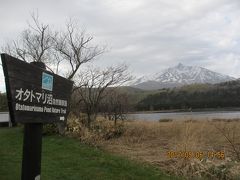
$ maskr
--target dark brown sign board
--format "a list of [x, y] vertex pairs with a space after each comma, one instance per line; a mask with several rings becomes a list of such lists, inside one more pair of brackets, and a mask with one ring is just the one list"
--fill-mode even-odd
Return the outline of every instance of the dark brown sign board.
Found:
[[68, 114], [69, 110], [69, 101], [72, 89], [73, 82], [62, 77], [58, 75], [52, 73], [46, 70], [25, 62], [6, 54], [1, 54], [2, 64], [5, 78], [7, 94], [8, 101], [11, 120], [14, 123], [47, 123], [60, 122], [65, 120]]

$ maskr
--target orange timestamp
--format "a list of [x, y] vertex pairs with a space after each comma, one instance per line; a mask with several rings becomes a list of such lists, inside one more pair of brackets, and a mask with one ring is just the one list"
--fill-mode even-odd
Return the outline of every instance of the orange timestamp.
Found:
[[194, 158], [201, 159], [205, 158], [214, 159], [214, 158], [219, 159], [225, 159], [225, 155], [224, 151], [205, 151], [207, 152], [199, 151], [168, 151], [166, 154], [167, 157], [170, 158], [178, 158], [189, 159]]

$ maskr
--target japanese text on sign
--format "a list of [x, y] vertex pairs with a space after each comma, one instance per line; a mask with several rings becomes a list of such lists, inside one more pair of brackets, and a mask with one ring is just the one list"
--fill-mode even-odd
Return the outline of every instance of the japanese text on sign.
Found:
[[59, 106], [67, 107], [67, 100], [58, 99], [53, 97], [53, 95], [48, 93], [42, 92], [35, 92], [32, 90], [20, 88], [21, 89], [16, 89], [16, 94], [15, 96], [16, 100], [26, 102], [36, 102], [42, 104], [54, 105]]

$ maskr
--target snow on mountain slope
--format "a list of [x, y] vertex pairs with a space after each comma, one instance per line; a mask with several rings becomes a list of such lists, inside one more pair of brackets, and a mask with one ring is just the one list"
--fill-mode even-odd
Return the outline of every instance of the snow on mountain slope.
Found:
[[177, 66], [169, 68], [164, 71], [160, 73], [155, 74], [151, 76], [143, 76], [139, 78], [134, 82], [130, 85], [141, 89], [150, 90], [164, 88], [169, 88], [181, 86], [189, 84], [200, 83], [208, 83], [213, 84], [228, 81], [236, 79], [234, 78], [229, 76], [214, 72], [204, 68], [195, 66], [186, 66], [180, 63]]

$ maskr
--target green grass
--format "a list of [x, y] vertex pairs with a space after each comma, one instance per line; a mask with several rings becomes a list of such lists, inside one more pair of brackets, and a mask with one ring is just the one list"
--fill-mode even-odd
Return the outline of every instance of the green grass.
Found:
[[[119, 156], [113, 155], [93, 147], [88, 146], [81, 143], [78, 140], [65, 137], [55, 136], [47, 136], [43, 138], [41, 180], [68, 180], [91, 179], [138, 179], [136, 180], [145, 179], [176, 179], [165, 175], [159, 170], [147, 165], [136, 163]], [[22, 152], [23, 130], [20, 128], [0, 128], [0, 179], [7, 180], [13, 180], [20, 179], [21, 175], [21, 164]]]

